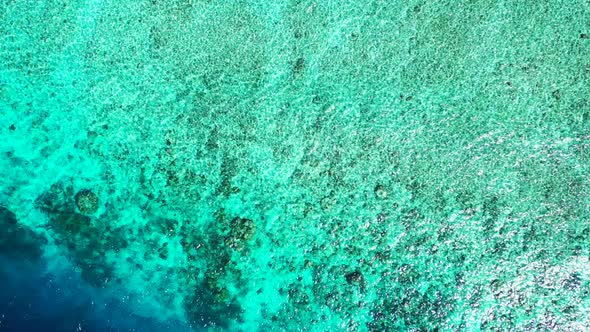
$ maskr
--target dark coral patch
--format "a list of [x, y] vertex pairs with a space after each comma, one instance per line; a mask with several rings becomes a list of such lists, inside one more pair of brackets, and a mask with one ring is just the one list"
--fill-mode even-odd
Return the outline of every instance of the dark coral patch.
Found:
[[236, 217], [232, 220], [230, 224], [231, 230], [229, 236], [225, 240], [225, 244], [229, 247], [236, 250], [241, 251], [244, 247], [246, 242], [252, 239], [255, 234], [256, 230], [256, 226], [252, 220], [245, 218]]
[[85, 189], [79, 191], [75, 196], [75, 201], [76, 205], [81, 213], [89, 215], [96, 213], [98, 209], [98, 205], [99, 203], [97, 195], [90, 190]]

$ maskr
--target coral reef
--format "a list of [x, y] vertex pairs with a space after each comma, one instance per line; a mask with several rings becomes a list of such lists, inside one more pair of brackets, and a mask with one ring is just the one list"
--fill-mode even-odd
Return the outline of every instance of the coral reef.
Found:
[[92, 192], [92, 190], [84, 189], [77, 192], [75, 196], [75, 203], [79, 210], [83, 214], [90, 215], [95, 213], [98, 209], [98, 205], [99, 203], [97, 195]]

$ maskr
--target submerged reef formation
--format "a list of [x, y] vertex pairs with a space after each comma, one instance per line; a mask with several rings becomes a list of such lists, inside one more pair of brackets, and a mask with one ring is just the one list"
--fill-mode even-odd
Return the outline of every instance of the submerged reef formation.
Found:
[[[55, 234], [57, 243], [61, 245], [73, 262], [81, 271], [82, 278], [93, 285], [103, 287], [116, 277], [112, 274], [113, 266], [106, 261], [108, 252], [117, 252], [127, 247], [127, 242], [121, 229], [113, 229], [110, 225], [106, 224], [99, 219], [82, 214], [83, 213], [91, 214], [96, 212], [96, 196], [89, 191], [84, 190], [75, 195], [71, 184], [66, 180], [53, 184], [49, 190], [38, 197], [35, 202], [38, 209], [44, 212], [49, 218], [48, 228]], [[77, 212], [77, 206], [81, 213]]]
[[75, 202], [78, 209], [82, 214], [90, 215], [95, 213], [98, 209], [98, 197], [91, 190], [84, 189], [75, 194]]
[[244, 247], [246, 242], [252, 239], [254, 235], [256, 230], [256, 226], [252, 220], [244, 218], [237, 217], [231, 220], [230, 227], [230, 234], [226, 237], [224, 241], [225, 245], [240, 252]]
[[590, 331], [590, 277], [590, 52], [589, 1], [353, 1], [224, 2], [179, 0], [41, 1], [11, 0], [0, 5], [0, 168], [0, 253], [32, 259], [49, 254], [58, 264], [65, 256], [86, 283], [103, 290], [112, 290], [138, 314], [162, 320], [182, 320], [198, 330], [263, 331], [481, 331]]

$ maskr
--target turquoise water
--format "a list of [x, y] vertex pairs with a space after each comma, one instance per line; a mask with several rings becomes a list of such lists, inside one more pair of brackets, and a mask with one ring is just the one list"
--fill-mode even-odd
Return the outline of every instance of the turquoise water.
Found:
[[590, 1], [355, 1], [59, 0], [1, 0], [0, 5], [0, 263], [1, 286], [0, 331], [40, 330], [153, 331], [589, 331], [590, 323]]

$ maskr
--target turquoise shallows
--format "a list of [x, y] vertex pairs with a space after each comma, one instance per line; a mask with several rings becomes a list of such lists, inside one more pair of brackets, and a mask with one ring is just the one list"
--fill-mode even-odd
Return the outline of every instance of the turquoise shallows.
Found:
[[21, 331], [56, 323], [52, 331], [131, 329], [146, 331], [534, 331], [590, 331], [590, 2], [586, 0], [513, 1], [509, 0], [418, 1], [104, 0], [0, 0], [0, 259], [1, 295], [0, 318], [0, 330]]

